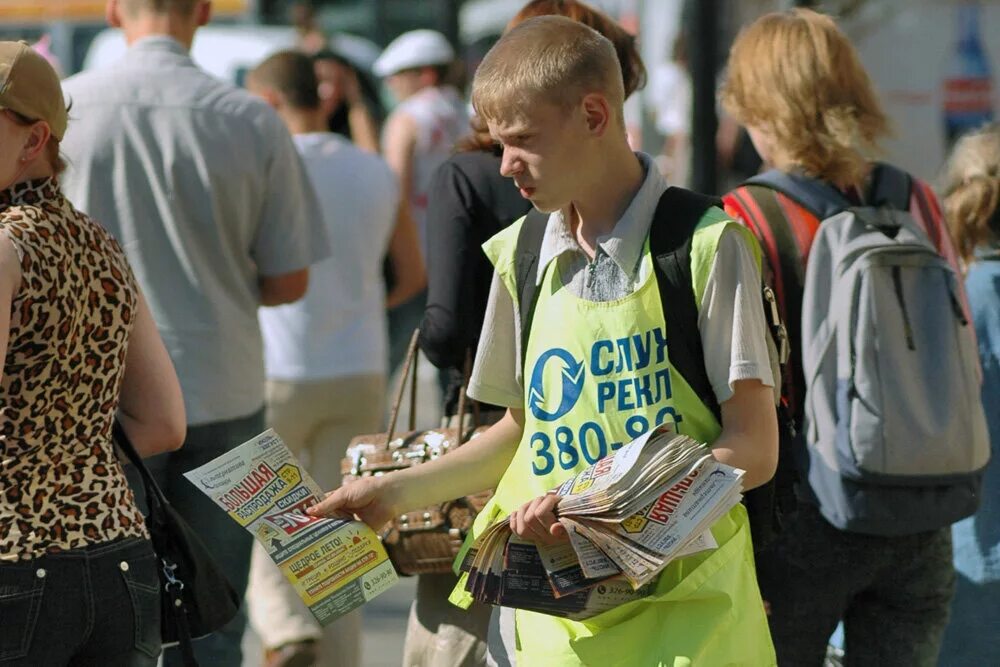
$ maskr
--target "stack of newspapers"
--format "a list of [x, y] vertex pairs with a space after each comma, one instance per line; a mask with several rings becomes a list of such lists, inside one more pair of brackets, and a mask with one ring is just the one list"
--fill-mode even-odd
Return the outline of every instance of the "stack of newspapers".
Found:
[[657, 575], [674, 559], [718, 547], [709, 528], [740, 501], [743, 471], [716, 462], [705, 445], [673, 431], [671, 427], [660, 427], [638, 438], [563, 483], [555, 493], [562, 497], [557, 508], [558, 520], [565, 528], [570, 540], [554, 546], [536, 544], [514, 536], [506, 519], [492, 525], [473, 543], [460, 568], [468, 574], [466, 589], [478, 601], [577, 619], [586, 618], [647, 594]]

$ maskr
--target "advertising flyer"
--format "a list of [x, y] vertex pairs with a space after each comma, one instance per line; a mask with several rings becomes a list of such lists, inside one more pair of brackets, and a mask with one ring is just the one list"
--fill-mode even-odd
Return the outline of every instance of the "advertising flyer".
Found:
[[397, 582], [397, 575], [375, 533], [364, 523], [350, 520], [319, 518], [306, 514], [305, 509], [321, 500], [323, 492], [297, 461], [276, 433], [270, 429], [201, 467], [185, 473], [186, 477], [262, 544], [318, 621], [325, 625], [383, 593]]

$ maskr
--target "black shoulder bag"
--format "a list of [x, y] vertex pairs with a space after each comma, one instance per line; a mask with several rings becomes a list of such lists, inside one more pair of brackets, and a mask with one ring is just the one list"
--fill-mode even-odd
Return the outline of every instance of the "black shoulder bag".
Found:
[[221, 628], [235, 616], [240, 606], [240, 596], [221, 571], [199, 537], [167, 500], [125, 433], [120, 423], [116, 420], [112, 436], [141, 475], [148, 504], [148, 514], [146, 521], [154, 550], [160, 560], [159, 576], [162, 587], [161, 604], [161, 638], [164, 646], [178, 644], [185, 664], [189, 667], [198, 667], [192, 647], [192, 640], [209, 634]]

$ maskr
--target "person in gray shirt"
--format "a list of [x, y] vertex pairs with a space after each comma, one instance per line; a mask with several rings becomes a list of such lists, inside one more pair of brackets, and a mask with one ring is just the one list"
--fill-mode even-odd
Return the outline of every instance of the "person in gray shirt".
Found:
[[[105, 224], [124, 246], [179, 375], [188, 418], [188, 436], [182, 449], [150, 460], [150, 466], [171, 502], [198, 531], [239, 591], [246, 587], [252, 537], [181, 476], [264, 430], [264, 363], [256, 308], [298, 300], [306, 291], [309, 265], [329, 255], [329, 247], [315, 195], [287, 130], [267, 103], [210, 76], [195, 65], [188, 54], [196, 29], [209, 20], [210, 4], [207, 0], [109, 0], [108, 15], [113, 26], [122, 28], [130, 48], [121, 62], [67, 79], [63, 87], [75, 121], [61, 146], [71, 165], [63, 180], [64, 191], [80, 208]], [[239, 667], [245, 618], [242, 613], [224, 629], [195, 644], [200, 664]], [[167, 666], [180, 661], [173, 648], [165, 656]]]

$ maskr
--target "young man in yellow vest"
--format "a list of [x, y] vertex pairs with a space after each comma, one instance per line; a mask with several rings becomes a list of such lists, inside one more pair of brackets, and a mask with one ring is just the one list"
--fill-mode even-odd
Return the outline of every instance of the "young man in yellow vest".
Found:
[[[621, 72], [611, 42], [585, 26], [559, 16], [528, 20], [504, 36], [484, 59], [475, 76], [472, 102], [503, 149], [502, 174], [512, 177], [524, 196], [548, 216], [535, 276], [538, 297], [522, 355], [515, 270], [520, 221], [485, 245], [497, 271], [469, 393], [481, 401], [510, 406], [505, 418], [472, 443], [432, 462], [386, 476], [361, 480], [334, 492], [312, 510], [320, 516], [348, 510], [377, 528], [403, 511], [495, 486], [496, 496], [478, 518], [473, 534], [509, 513], [515, 534], [544, 543], [566, 538], [555, 518], [558, 499], [548, 493], [563, 481], [660, 422], [673, 421], [679, 431], [711, 444], [716, 459], [746, 471], [746, 489], [770, 480], [777, 460], [777, 436], [771, 363], [760, 296], [759, 250], [752, 236], [720, 210], [711, 207], [700, 220], [691, 244], [691, 273], [708, 376], [721, 411], [721, 424], [671, 364], [665, 342], [671, 315], [661, 304], [648, 238], [657, 203], [667, 187], [648, 156], [631, 152], [625, 139]], [[651, 594], [580, 623], [522, 610], [500, 612], [500, 626], [513, 615], [513, 638], [507, 644], [519, 667], [573, 665], [770, 665], [776, 662], [756, 581], [746, 511], [739, 505], [711, 527], [719, 548], [676, 560], [662, 572]], [[451, 598], [461, 606], [470, 600], [460, 584]]]

